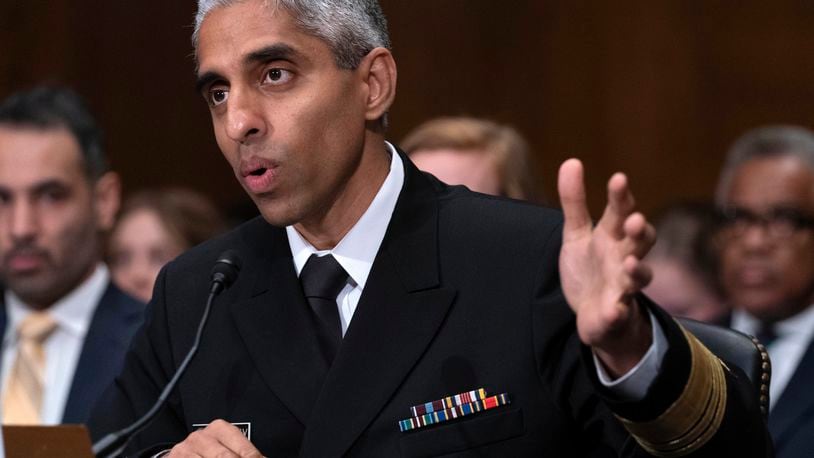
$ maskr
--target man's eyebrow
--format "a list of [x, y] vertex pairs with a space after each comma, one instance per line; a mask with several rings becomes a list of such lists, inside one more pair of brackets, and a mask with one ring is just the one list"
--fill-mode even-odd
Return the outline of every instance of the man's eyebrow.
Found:
[[196, 93], [201, 93], [204, 88], [205, 88], [215, 81], [222, 80], [223, 78], [220, 74], [210, 71], [211, 72], [206, 72], [200, 75], [196, 78], [195, 89]]
[[[246, 67], [250, 67], [257, 64], [275, 60], [290, 60], [300, 55], [294, 48], [286, 44], [273, 44], [254, 51], [245, 56], [242, 63]], [[221, 75], [213, 71], [209, 71], [199, 75], [196, 79], [195, 88], [196, 92], [201, 93], [203, 89], [215, 81], [222, 80], [226, 80]]]
[[243, 60], [243, 65], [248, 67], [258, 63], [261, 63], [276, 60], [289, 60], [299, 55], [299, 53], [292, 47], [286, 44], [279, 43], [281, 44], [275, 44], [264, 47], [247, 54]]
[[70, 187], [64, 182], [58, 179], [47, 179], [37, 183], [31, 188], [31, 192], [35, 194], [41, 194], [46, 192], [59, 191], [64, 190]]

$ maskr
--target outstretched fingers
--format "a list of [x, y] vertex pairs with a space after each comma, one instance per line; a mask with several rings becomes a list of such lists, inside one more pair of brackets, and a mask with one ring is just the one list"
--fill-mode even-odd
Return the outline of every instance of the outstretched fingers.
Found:
[[626, 218], [623, 224], [623, 230], [624, 238], [621, 242], [622, 265], [624, 278], [622, 283], [625, 295], [635, 294], [648, 285], [652, 279], [652, 270], [642, 259], [649, 251], [656, 239], [656, 230], [645, 218], [641, 213], [635, 212]]
[[626, 252], [632, 254], [638, 258], [642, 258], [649, 252], [656, 240], [656, 230], [646, 219], [640, 212], [634, 212], [625, 219], [622, 230], [625, 238]]
[[623, 271], [626, 276], [625, 287], [625, 293], [628, 295], [632, 295], [639, 292], [651, 282], [653, 275], [652, 270], [647, 264], [643, 262], [635, 256], [629, 255], [623, 260]]
[[625, 221], [635, 208], [635, 199], [630, 189], [627, 177], [622, 173], [616, 173], [609, 179], [607, 188], [608, 196], [608, 201], [598, 225], [617, 238], [622, 238], [624, 234], [623, 226]]

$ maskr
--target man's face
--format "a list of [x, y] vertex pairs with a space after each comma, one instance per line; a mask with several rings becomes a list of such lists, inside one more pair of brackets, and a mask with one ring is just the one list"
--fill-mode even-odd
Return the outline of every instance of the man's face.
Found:
[[785, 319], [799, 312], [814, 301], [814, 229], [807, 223], [814, 215], [814, 171], [800, 160], [791, 156], [778, 156], [751, 160], [738, 167], [725, 200], [730, 223], [721, 232], [722, 254], [722, 282], [731, 305], [742, 308], [764, 321], [775, 321]]
[[0, 274], [5, 285], [32, 307], [45, 308], [73, 289], [91, 273], [98, 258], [98, 238], [92, 188], [85, 173], [78, 143], [68, 131], [62, 128], [45, 129], [6, 125], [0, 125], [0, 257]]
[[647, 261], [653, 272], [653, 279], [643, 291], [658, 304], [672, 315], [689, 318], [701, 321], [712, 322], [719, 321], [728, 311], [716, 293], [709, 288], [698, 273], [694, 272], [683, 263], [675, 259], [658, 257]]
[[461, 184], [466, 186], [471, 190], [478, 192], [495, 195], [500, 195], [503, 191], [500, 181], [497, 165], [494, 158], [485, 151], [477, 150], [472, 151], [451, 149], [435, 149], [431, 150], [417, 150], [409, 156], [419, 169], [431, 173], [443, 182], [453, 185]]
[[199, 63], [199, 89], [209, 104], [216, 138], [219, 146], [241, 184], [270, 223], [280, 226], [303, 222], [319, 223], [355, 185], [365, 185], [363, 161], [366, 121], [365, 103], [367, 92], [358, 71], [338, 69], [328, 45], [321, 40], [299, 30], [287, 12], [282, 9], [268, 7], [264, 1], [250, 0], [210, 11], [201, 26], [197, 52]]

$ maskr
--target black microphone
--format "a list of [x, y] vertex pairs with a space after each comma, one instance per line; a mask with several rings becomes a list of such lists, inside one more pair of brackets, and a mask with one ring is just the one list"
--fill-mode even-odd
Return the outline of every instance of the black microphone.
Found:
[[227, 250], [220, 255], [216, 261], [211, 272], [211, 287], [210, 294], [218, 295], [221, 292], [229, 287], [236, 279], [241, 269], [242, 265], [238, 253], [234, 250]]
[[186, 356], [183, 360], [151, 409], [135, 422], [129, 426], [107, 435], [92, 445], [92, 452], [98, 458], [103, 458], [120, 456], [130, 438], [142, 430], [152, 420], [162, 407], [184, 373], [192, 359], [197, 352], [200, 342], [203, 330], [208, 319], [212, 305], [216, 296], [228, 288], [236, 280], [241, 268], [241, 262], [236, 250], [227, 250], [220, 255], [216, 261], [211, 273], [211, 283], [210, 292], [197, 331], [193, 344]]

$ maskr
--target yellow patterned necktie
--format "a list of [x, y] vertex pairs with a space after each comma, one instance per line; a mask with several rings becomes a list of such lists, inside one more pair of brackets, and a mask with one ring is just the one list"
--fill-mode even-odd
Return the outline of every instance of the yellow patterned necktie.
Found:
[[8, 379], [3, 401], [3, 424], [41, 424], [40, 411], [42, 403], [45, 373], [45, 355], [43, 343], [56, 328], [56, 323], [47, 312], [32, 312], [18, 325], [18, 338], [16, 359]]

